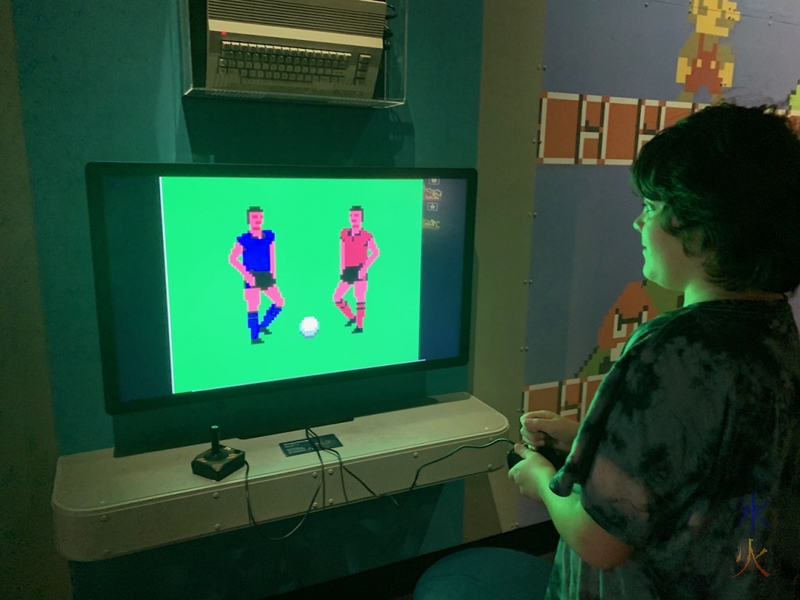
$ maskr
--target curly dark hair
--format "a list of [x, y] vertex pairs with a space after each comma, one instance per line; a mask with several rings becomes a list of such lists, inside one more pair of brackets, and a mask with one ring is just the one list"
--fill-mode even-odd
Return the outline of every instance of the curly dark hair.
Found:
[[[789, 118], [778, 114], [776, 106], [745, 107], [724, 103], [702, 109], [659, 133], [642, 148], [632, 167], [632, 184], [642, 197], [665, 203], [660, 224], [664, 231], [680, 239], [686, 256], [697, 256], [711, 250], [713, 255], [702, 265], [709, 282], [731, 292], [754, 291], [793, 293], [800, 283], [800, 139]], [[692, 242], [700, 239], [699, 252], [692, 248]]]

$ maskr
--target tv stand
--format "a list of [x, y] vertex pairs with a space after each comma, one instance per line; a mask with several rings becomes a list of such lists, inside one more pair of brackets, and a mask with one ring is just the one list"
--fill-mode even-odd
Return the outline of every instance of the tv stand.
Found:
[[[249, 524], [244, 494], [244, 468], [217, 482], [191, 473], [190, 461], [207, 448], [207, 443], [131, 456], [115, 457], [113, 448], [59, 457], [52, 500], [58, 548], [62, 555], [73, 561], [96, 561], [244, 527]], [[360, 417], [349, 422], [313, 428], [318, 435], [335, 434], [343, 445], [338, 450], [346, 466], [378, 494], [396, 494], [409, 489], [419, 466], [442, 456], [462, 445], [483, 445], [500, 437], [510, 428], [506, 417], [469, 394], [450, 394], [436, 397], [436, 403], [393, 412]], [[320, 482], [320, 464], [316, 452], [286, 457], [279, 444], [305, 438], [303, 430], [256, 438], [227, 440], [222, 443], [245, 451], [250, 468], [249, 485], [253, 513], [257, 522], [274, 521], [304, 514]], [[438, 484], [506, 467], [507, 444], [499, 443], [486, 449], [466, 449], [421, 471], [417, 486]], [[324, 505], [329, 508], [344, 504], [338, 462], [335, 456], [322, 452], [327, 495]], [[350, 502], [371, 499], [366, 489], [346, 475], [347, 496]]]

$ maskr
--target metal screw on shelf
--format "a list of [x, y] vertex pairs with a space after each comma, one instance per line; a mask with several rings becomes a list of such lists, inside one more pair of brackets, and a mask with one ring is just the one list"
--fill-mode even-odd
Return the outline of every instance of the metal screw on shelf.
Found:
[[413, 456], [414, 458], [418, 458], [419, 455], [418, 452], [414, 452]]
[[328, 503], [329, 505], [333, 505], [334, 504], [334, 500], [333, 499], [329, 499]]
[[312, 508], [318, 508], [318, 503], [316, 502], [314, 502], [312, 506], [314, 507]]
[[333, 475], [334, 472], [333, 469], [329, 469], [328, 472], [329, 475]]
[[318, 473], [317, 472], [313, 472], [312, 475], [313, 478], [317, 478], [318, 477]]
[[219, 497], [219, 493], [214, 491], [213, 496], [214, 499], [218, 499]]
[[219, 531], [221, 527], [220, 526], [219, 524], [215, 524], [214, 529], [217, 531]]
[[492, 464], [490, 464], [489, 463], [488, 468], [487, 470], [491, 470], [492, 468]]
[[108, 556], [110, 554], [110, 550], [108, 549], [104, 549], [103, 554], [104, 556]]
[[106, 515], [102, 515], [100, 519], [102, 523], [107, 521], [107, 517]]

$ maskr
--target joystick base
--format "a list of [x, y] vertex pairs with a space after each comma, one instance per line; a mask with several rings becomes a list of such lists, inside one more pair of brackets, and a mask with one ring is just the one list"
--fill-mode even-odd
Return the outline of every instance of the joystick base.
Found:
[[192, 461], [191, 465], [193, 473], [216, 481], [220, 481], [243, 466], [245, 461], [245, 455], [244, 451], [222, 446], [216, 454], [213, 449], [204, 452], [200, 454]]

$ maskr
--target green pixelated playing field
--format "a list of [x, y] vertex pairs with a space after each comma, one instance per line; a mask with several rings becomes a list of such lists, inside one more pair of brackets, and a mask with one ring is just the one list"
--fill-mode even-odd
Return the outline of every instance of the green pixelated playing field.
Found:
[[[161, 179], [173, 392], [194, 391], [417, 361], [419, 356], [420, 287], [423, 193], [423, 180], [262, 179], [169, 177]], [[285, 300], [284, 308], [270, 327], [263, 344], [251, 345], [242, 277], [227, 261], [238, 236], [248, 231], [246, 210], [254, 205], [264, 211], [263, 229], [275, 232], [277, 284]], [[363, 333], [354, 335], [331, 298], [339, 280], [339, 233], [349, 226], [349, 209], [356, 205], [364, 208], [363, 228], [373, 234], [381, 254], [370, 269]], [[300, 333], [300, 322], [307, 316], [315, 316], [321, 325], [316, 336], [308, 339]], [[259, 319], [273, 302], [262, 294]], [[352, 286], [345, 298], [355, 313]]]

